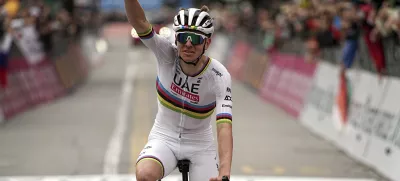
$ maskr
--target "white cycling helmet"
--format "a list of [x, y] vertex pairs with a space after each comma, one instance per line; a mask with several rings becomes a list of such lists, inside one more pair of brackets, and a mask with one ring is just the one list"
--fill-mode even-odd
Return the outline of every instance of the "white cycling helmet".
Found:
[[176, 32], [185, 31], [200, 32], [210, 38], [214, 31], [213, 20], [207, 11], [204, 11], [202, 7], [202, 9], [192, 8], [188, 8], [190, 9], [181, 9], [178, 13], [174, 18], [173, 29]]

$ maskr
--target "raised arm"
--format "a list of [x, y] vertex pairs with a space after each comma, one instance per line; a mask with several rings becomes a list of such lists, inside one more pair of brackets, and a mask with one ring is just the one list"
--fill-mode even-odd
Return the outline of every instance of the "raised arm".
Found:
[[135, 29], [138, 34], [143, 33], [144, 33], [150, 29], [150, 24], [147, 20], [143, 9], [138, 1], [139, 0], [124, 0], [125, 2], [125, 6], [127, 17], [129, 22]]

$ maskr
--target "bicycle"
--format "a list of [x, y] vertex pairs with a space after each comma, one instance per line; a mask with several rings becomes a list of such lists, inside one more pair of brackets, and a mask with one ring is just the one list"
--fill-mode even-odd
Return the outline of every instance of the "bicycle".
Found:
[[[190, 160], [179, 160], [177, 166], [179, 170], [182, 174], [182, 181], [188, 181], [189, 179], [188, 173], [189, 173]], [[223, 176], [222, 181], [229, 181], [229, 178], [227, 176]], [[159, 181], [161, 181], [160, 179]]]

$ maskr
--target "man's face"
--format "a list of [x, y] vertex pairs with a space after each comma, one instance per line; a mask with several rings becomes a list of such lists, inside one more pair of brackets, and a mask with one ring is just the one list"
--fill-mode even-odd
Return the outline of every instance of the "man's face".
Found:
[[176, 40], [178, 49], [180, 53], [181, 58], [186, 61], [190, 62], [196, 60], [203, 52], [203, 47], [205, 51], [206, 50], [207, 50], [211, 42], [211, 39], [206, 37], [206, 36], [196, 33], [188, 32], [178, 32], [176, 36]]

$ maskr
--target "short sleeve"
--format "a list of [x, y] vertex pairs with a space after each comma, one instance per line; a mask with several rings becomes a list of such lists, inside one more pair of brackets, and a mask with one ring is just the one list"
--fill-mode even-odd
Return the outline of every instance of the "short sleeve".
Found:
[[138, 35], [141, 40], [144, 44], [145, 46], [152, 50], [156, 57], [159, 63], [172, 63], [174, 62], [177, 55], [176, 47], [169, 41], [166, 38], [162, 37], [156, 33], [155, 32], [152, 26], [146, 32], [142, 33], [138, 33]]

